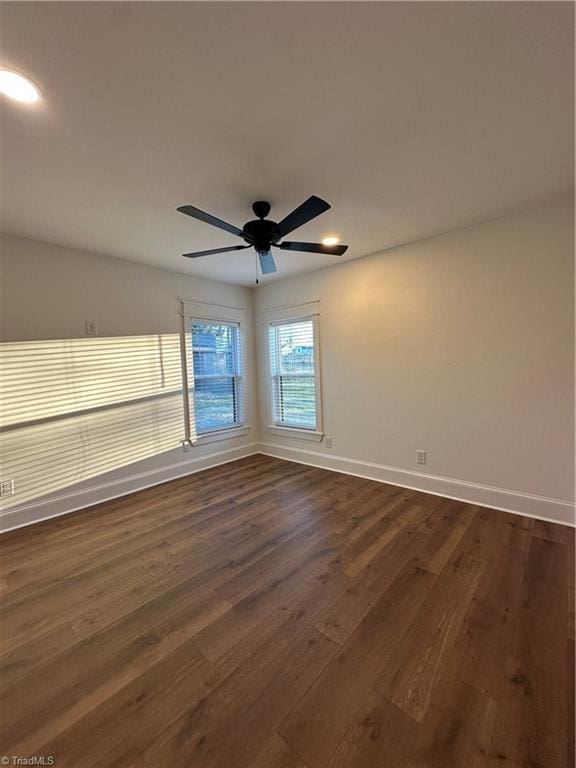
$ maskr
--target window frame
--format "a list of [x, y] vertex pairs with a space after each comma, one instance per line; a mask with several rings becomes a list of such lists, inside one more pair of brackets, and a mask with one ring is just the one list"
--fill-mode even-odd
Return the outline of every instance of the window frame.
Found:
[[[189, 450], [189, 446], [197, 446], [247, 435], [251, 428], [246, 422], [247, 391], [246, 386], [246, 308], [221, 305], [179, 298], [181, 309], [181, 347], [184, 406], [185, 438], [182, 442], [184, 450]], [[237, 392], [240, 396], [242, 422], [205, 432], [198, 432], [194, 401], [194, 377], [192, 329], [192, 322], [202, 322], [214, 325], [222, 324], [238, 326], [239, 330], [238, 334], [237, 353], [242, 364], [238, 378]]]
[[[242, 329], [240, 321], [210, 319], [197, 317], [190, 317], [188, 321], [191, 345], [192, 361], [191, 368], [192, 390], [194, 394], [194, 415], [197, 440], [208, 438], [218, 433], [228, 433], [232, 430], [238, 430], [245, 426], [244, 388], [242, 335]], [[194, 336], [192, 328], [196, 324], [234, 328], [236, 330], [235, 341], [232, 345], [233, 373], [224, 375], [212, 374], [205, 374], [197, 375], [194, 370]], [[225, 426], [218, 426], [213, 428], [201, 430], [198, 423], [198, 410], [196, 404], [196, 381], [208, 379], [232, 380], [233, 386], [233, 393], [235, 421]]]
[[[267, 429], [270, 433], [320, 442], [323, 438], [322, 390], [321, 379], [319, 324], [319, 312], [304, 312], [309, 307], [303, 307], [303, 312], [288, 313], [285, 317], [275, 317], [266, 321], [265, 334], [266, 361], [267, 365], [266, 376], [266, 388], [268, 404], [268, 415], [269, 423]], [[275, 380], [279, 374], [273, 374], [272, 361], [272, 352], [270, 340], [270, 333], [272, 328], [294, 324], [303, 321], [311, 321], [314, 347], [314, 363], [315, 407], [316, 423], [314, 428], [295, 425], [277, 420], [274, 407], [274, 394]]]

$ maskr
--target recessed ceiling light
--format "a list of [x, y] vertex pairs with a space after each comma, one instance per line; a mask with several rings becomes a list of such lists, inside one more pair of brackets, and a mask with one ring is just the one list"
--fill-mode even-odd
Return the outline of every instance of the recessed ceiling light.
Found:
[[38, 88], [25, 76], [15, 71], [4, 68], [0, 68], [0, 92], [12, 99], [22, 103], [31, 104], [36, 102], [41, 97]]
[[330, 236], [323, 239], [322, 242], [323, 245], [328, 246], [335, 245], [339, 243], [340, 238], [339, 238], [335, 236]]

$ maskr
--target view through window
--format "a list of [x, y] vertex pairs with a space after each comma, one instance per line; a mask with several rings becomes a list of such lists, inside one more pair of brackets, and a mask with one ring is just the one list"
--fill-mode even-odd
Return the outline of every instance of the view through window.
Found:
[[200, 434], [241, 425], [243, 421], [241, 345], [239, 324], [213, 321], [193, 320], [191, 326], [192, 336], [194, 390], [194, 405], [197, 433]]
[[313, 430], [317, 428], [315, 343], [314, 324], [313, 318], [309, 317], [277, 323], [272, 323], [269, 327], [269, 350], [273, 419], [276, 425]]

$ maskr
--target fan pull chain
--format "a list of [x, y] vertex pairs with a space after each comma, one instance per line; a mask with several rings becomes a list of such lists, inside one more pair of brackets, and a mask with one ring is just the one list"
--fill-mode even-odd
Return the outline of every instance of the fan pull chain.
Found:
[[256, 285], [260, 284], [259, 283], [258, 270], [258, 255], [256, 251], [254, 249], [255, 257], [255, 263], [256, 281]]

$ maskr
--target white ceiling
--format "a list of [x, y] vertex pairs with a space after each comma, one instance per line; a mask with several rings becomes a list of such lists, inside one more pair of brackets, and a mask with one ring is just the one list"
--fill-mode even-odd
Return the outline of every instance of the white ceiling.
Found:
[[44, 91], [42, 106], [32, 108], [5, 101], [2, 106], [2, 227], [5, 231], [175, 270], [247, 285], [254, 283], [254, 256], [252, 250], [189, 261], [180, 256], [186, 251], [236, 244], [236, 238], [175, 212], [178, 205], [190, 203], [240, 226], [251, 217], [250, 203], [267, 198], [277, 221], [312, 193], [331, 201], [333, 209], [289, 237], [311, 241], [335, 233], [351, 246], [344, 258], [279, 252], [279, 277], [370, 254], [382, 249], [521, 208], [571, 190], [573, 171], [573, 7], [571, 3], [400, 3], [24, 3], [2, 4], [1, 63], [27, 73]]

